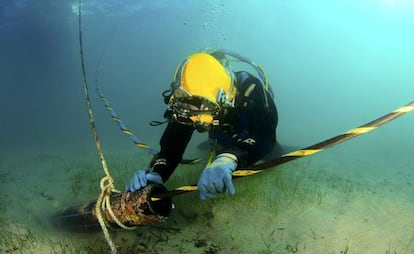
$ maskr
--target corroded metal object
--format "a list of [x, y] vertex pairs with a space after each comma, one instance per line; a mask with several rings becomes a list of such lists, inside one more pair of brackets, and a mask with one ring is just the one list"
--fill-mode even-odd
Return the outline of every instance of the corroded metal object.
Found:
[[[157, 184], [150, 184], [144, 188], [135, 192], [125, 192], [112, 194], [110, 198], [111, 209], [116, 218], [125, 226], [130, 227], [153, 224], [162, 222], [170, 216], [174, 208], [171, 198], [166, 198], [154, 200], [150, 199], [154, 196], [168, 191], [163, 185]], [[81, 232], [99, 231], [101, 229], [95, 211], [96, 200], [89, 203], [74, 207], [70, 207], [54, 216], [55, 222], [59, 228], [72, 231]], [[102, 214], [110, 227], [119, 228], [107, 209]]]
[[[167, 191], [163, 185], [156, 184], [152, 184], [136, 192], [123, 192], [119, 194], [112, 195], [110, 200], [112, 210], [116, 218], [124, 225], [130, 227], [141, 225], [147, 225], [162, 222], [170, 215], [173, 209], [173, 205], [171, 199], [165, 199], [154, 201], [150, 200], [153, 196]], [[106, 214], [107, 221], [112, 225], [116, 225], [115, 221], [112, 218], [107, 209]]]

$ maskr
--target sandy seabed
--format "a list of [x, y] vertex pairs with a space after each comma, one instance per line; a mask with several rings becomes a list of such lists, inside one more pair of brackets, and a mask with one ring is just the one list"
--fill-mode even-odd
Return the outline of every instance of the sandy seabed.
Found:
[[[334, 172], [342, 170], [327, 154], [294, 161], [257, 175], [235, 180], [236, 196], [223, 195], [214, 200], [200, 201], [196, 192], [175, 197], [175, 212], [167, 221], [161, 224], [140, 227], [133, 230], [109, 230], [119, 253], [358, 253], [414, 253], [414, 200], [413, 196], [414, 174], [412, 161], [397, 169], [399, 178], [394, 179], [378, 176], [371, 181], [348, 178]], [[12, 157], [15, 153], [8, 151], [0, 161], [1, 201], [0, 253], [108, 253], [109, 249], [102, 233], [80, 233], [68, 232], [55, 226], [52, 219], [53, 215], [65, 208], [81, 204], [96, 199], [99, 193], [99, 181], [103, 174], [95, 152], [91, 149], [85, 152], [31, 151], [19, 152], [19, 158]], [[117, 187], [124, 186], [134, 171], [148, 163], [150, 155], [134, 151], [108, 151], [106, 157]], [[203, 165], [181, 166], [167, 184], [168, 189], [195, 182]], [[380, 163], [368, 166], [377, 168]]]

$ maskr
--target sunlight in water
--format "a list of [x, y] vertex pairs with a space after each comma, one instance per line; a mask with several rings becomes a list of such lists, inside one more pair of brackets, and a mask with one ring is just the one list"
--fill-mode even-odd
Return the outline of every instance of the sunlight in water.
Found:
[[414, 1], [412, 0], [382, 0], [381, 3], [381, 5], [387, 8], [410, 8], [414, 7]]
[[79, 2], [77, 1], [75, 2], [73, 2], [71, 6], [72, 9], [72, 13], [76, 15], [79, 15]]

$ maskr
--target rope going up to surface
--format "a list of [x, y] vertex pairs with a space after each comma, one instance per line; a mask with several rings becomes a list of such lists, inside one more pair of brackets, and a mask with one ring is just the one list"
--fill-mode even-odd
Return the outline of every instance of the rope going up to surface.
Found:
[[125, 226], [118, 220], [112, 211], [110, 201], [111, 193], [120, 193], [120, 191], [116, 190], [114, 186], [114, 181], [110, 173], [108, 166], [104, 157], [97, 132], [96, 126], [94, 121], [94, 117], [90, 100], [89, 93], [88, 85], [86, 75], [86, 71], [83, 50], [82, 23], [82, 14], [81, 10], [82, 2], [83, 1], [79, 0], [78, 13], [78, 21], [80, 53], [81, 62], [82, 80], [83, 88], [87, 109], [89, 121], [98, 153], [101, 164], [105, 174], [105, 176], [101, 178], [100, 184], [101, 192], [96, 202], [95, 206], [95, 210], [96, 216], [103, 232], [106, 240], [111, 250], [111, 253], [116, 253], [116, 248], [110, 236], [102, 211], [107, 211], [118, 226], [125, 229], [131, 229], [135, 228]]

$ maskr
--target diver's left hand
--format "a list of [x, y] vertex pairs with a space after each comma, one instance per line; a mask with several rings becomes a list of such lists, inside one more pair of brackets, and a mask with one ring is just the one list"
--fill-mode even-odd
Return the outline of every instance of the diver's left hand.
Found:
[[163, 181], [160, 175], [156, 172], [152, 172], [152, 168], [148, 168], [143, 170], [139, 170], [135, 173], [131, 179], [129, 184], [125, 187], [125, 191], [134, 192], [143, 188], [152, 183], [163, 184]]
[[237, 159], [235, 155], [225, 153], [217, 156], [215, 160], [203, 171], [200, 177], [197, 185], [200, 193], [200, 199], [204, 200], [216, 197], [218, 193], [223, 193], [228, 191], [231, 195], [235, 195], [235, 190], [234, 186], [232, 182], [232, 172], [236, 169], [237, 165]]

